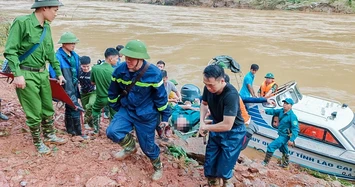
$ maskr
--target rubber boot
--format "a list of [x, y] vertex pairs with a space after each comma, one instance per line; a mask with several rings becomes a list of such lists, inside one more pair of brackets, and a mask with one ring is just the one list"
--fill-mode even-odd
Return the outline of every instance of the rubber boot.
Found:
[[82, 133], [81, 124], [80, 117], [78, 118], [72, 118], [73, 125], [75, 134], [78, 135], [80, 135], [81, 137]]
[[1, 101], [2, 101], [0, 98], [0, 119], [4, 120], [8, 120], [8, 117], [1, 112]]
[[67, 115], [65, 115], [65, 125], [67, 133], [75, 136], [76, 135], [74, 129], [73, 120], [71, 116]]
[[112, 156], [118, 160], [123, 160], [133, 154], [137, 152], [137, 149], [135, 145], [135, 140], [134, 140], [132, 135], [130, 134], [131, 133], [127, 134], [123, 140], [119, 143], [123, 149], [115, 154]]
[[55, 133], [56, 131], [53, 126], [53, 121], [54, 123], [53, 117], [49, 117], [43, 120], [42, 121], [42, 127], [44, 138], [44, 142], [47, 144], [55, 144], [59, 145], [64, 144], [68, 141], [67, 140], [62, 138], [57, 137]]
[[262, 163], [263, 166], [267, 166], [269, 162], [270, 161], [273, 154], [272, 152], [266, 152], [266, 154], [263, 162]]
[[163, 170], [162, 163], [160, 159], [160, 157], [156, 158], [155, 160], [151, 160], [152, 164], [154, 168], [154, 172], [152, 176], [152, 180], [155, 181], [160, 180], [162, 178], [163, 174]]
[[288, 169], [289, 163], [289, 155], [283, 154], [283, 156], [282, 156], [284, 160], [280, 165], [280, 167], [287, 169]]
[[231, 179], [223, 179], [223, 187], [234, 187], [234, 184], [229, 180]]
[[42, 142], [42, 139], [40, 137], [40, 128], [38, 127], [33, 127], [31, 128], [30, 126], [30, 130], [33, 140], [33, 142], [38, 152], [38, 153], [43, 154], [48, 154], [52, 151]]
[[280, 166], [281, 167], [285, 161], [285, 155], [284, 153], [279, 161], [278, 159], [278, 166]]
[[110, 110], [108, 106], [105, 106], [104, 109], [104, 118], [106, 119], [110, 118], [110, 113], [109, 112]]
[[0, 119], [4, 120], [8, 120], [8, 117], [0, 112]]
[[100, 115], [96, 116], [92, 116], [92, 123], [94, 131], [92, 132], [96, 135], [100, 134], [99, 133], [100, 127]]
[[93, 119], [91, 115], [87, 115], [87, 113], [85, 113], [84, 118], [84, 124], [87, 124], [89, 126], [85, 128], [88, 128], [86, 129], [93, 128], [93, 124], [92, 120], [93, 122], [92, 118]]
[[207, 179], [208, 185], [210, 187], [220, 187], [221, 183], [220, 185], [220, 178], [209, 178]]
[[72, 118], [74, 130], [76, 135], [80, 136], [84, 139], [86, 140], [90, 138], [86, 135], [83, 135], [82, 132], [81, 122], [80, 117], [78, 118]]

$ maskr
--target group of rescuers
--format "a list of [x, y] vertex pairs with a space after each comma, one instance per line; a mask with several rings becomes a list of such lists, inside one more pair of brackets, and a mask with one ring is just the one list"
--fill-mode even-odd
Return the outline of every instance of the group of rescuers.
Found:
[[[168, 94], [165, 88], [161, 70], [145, 60], [150, 58], [145, 44], [139, 40], [131, 40], [124, 47], [114, 48], [108, 48], [105, 52], [105, 60], [99, 65], [93, 66], [90, 72], [90, 58], [86, 56], [79, 57], [74, 51], [75, 45], [79, 41], [73, 33], [65, 32], [61, 37], [58, 43], [63, 45], [55, 52], [49, 22], [53, 22], [59, 8], [64, 5], [59, 0], [36, 0], [31, 8], [36, 10], [31, 14], [17, 17], [11, 26], [5, 48], [4, 57], [8, 60], [8, 64], [14, 76], [14, 84], [19, 101], [26, 115], [26, 123], [30, 130], [34, 144], [39, 153], [47, 154], [51, 151], [47, 144], [65, 144], [66, 140], [56, 136], [53, 125], [54, 119], [54, 113], [49, 76], [57, 79], [58, 84], [62, 85], [74, 104], [79, 106], [78, 99], [80, 98], [82, 105], [86, 111], [85, 116], [85, 122], [94, 129], [93, 134], [99, 133], [99, 125], [102, 108], [109, 105], [110, 113], [110, 124], [106, 130], [107, 137], [121, 146], [122, 150], [113, 155], [115, 159], [123, 160], [137, 151], [136, 142], [131, 132], [134, 130], [140, 146], [145, 155], [149, 158], [154, 168], [152, 180], [160, 180], [163, 174], [163, 166], [159, 155], [161, 151], [155, 142], [155, 132], [158, 127], [167, 127], [171, 109], [168, 106]], [[243, 86], [239, 94], [235, 88], [227, 79], [223, 68], [217, 65], [208, 65], [203, 72], [204, 89], [200, 109], [200, 124], [199, 133], [204, 137], [208, 131], [209, 135], [206, 150], [204, 172], [210, 186], [231, 186], [230, 179], [233, 175], [233, 169], [245, 140], [246, 134], [253, 134], [252, 130], [247, 132], [245, 123], [251, 119], [243, 119], [241, 113], [242, 99], [246, 101], [261, 98], [264, 102], [276, 89], [273, 74], [269, 73], [265, 76], [266, 80], [262, 85], [259, 91], [259, 98], [255, 95], [252, 86], [258, 66], [253, 64], [250, 71], [245, 77]], [[268, 145], [264, 165], [268, 163], [274, 151], [279, 148], [283, 154], [284, 166], [288, 165], [288, 145], [293, 143], [298, 133], [298, 121], [292, 110], [293, 100], [289, 98], [283, 100], [283, 109], [268, 109], [264, 113], [279, 116], [278, 138]], [[80, 119], [80, 112], [66, 105], [65, 116], [65, 125], [68, 133], [85, 137], [82, 133]], [[205, 118], [209, 112], [212, 120], [206, 122]], [[126, 57], [124, 62], [118, 62], [122, 54]], [[31, 53], [24, 59], [18, 58], [25, 53]], [[37, 43], [36, 50], [28, 50]], [[45, 65], [49, 62], [49, 70]], [[41, 130], [43, 134], [43, 140], [41, 136]], [[182, 98], [179, 94], [178, 100]]]

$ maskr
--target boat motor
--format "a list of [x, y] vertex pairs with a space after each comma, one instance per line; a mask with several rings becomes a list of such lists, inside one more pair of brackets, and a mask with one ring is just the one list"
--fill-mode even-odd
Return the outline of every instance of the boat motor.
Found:
[[181, 92], [182, 100], [183, 102], [187, 101], [194, 102], [194, 101], [196, 98], [200, 98], [201, 97], [201, 93], [199, 88], [196, 86], [192, 84], [186, 84], [181, 88]]

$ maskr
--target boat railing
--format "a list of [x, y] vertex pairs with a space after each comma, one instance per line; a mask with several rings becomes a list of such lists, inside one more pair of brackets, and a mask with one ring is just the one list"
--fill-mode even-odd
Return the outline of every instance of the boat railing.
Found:
[[340, 102], [335, 100], [322, 97], [313, 95], [307, 95], [307, 96], [315, 98], [324, 100], [330, 102], [340, 105], [342, 105]]
[[327, 122], [328, 118], [328, 117], [320, 115], [305, 111], [306, 110], [301, 110], [296, 108], [292, 108], [292, 110], [301, 112], [314, 116], [322, 118], [326, 120]]
[[276, 92], [275, 91], [274, 95], [278, 95], [286, 91], [294, 85], [297, 83], [295, 81], [291, 81], [289, 82], [288, 82], [282, 85], [280, 85]]

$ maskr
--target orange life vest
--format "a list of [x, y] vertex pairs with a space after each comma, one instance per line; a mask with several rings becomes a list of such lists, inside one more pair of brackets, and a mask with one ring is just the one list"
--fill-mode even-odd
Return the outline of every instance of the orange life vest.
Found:
[[243, 102], [241, 98], [240, 99], [240, 103], [239, 101], [240, 105], [241, 114], [243, 118], [245, 123], [248, 122], [249, 118], [250, 120], [250, 115], [249, 115]]
[[[261, 86], [260, 89], [260, 94], [262, 97], [266, 97], [265, 96], [271, 89], [271, 88], [277, 83], [273, 82], [268, 85], [266, 85], [266, 81], [264, 81]], [[273, 95], [275, 94], [271, 94], [271, 96]]]

